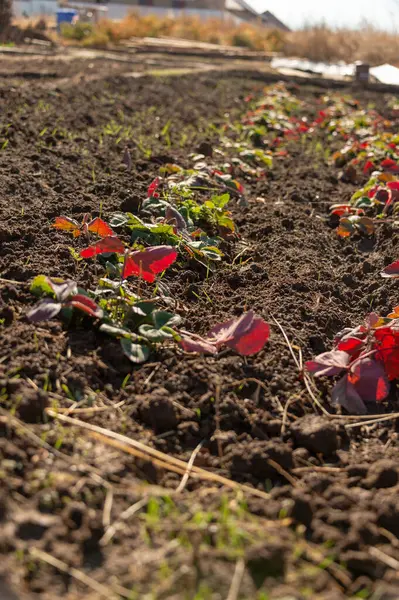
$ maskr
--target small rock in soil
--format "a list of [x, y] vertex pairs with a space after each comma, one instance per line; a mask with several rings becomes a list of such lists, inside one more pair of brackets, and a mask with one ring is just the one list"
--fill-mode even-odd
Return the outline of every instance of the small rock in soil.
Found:
[[294, 490], [292, 495], [293, 499], [293, 504], [290, 511], [288, 516], [289, 516], [295, 521], [303, 524], [308, 527], [311, 523], [313, 517], [312, 500], [311, 496], [307, 494], [300, 490]]
[[268, 478], [272, 478], [281, 477], [272, 465], [269, 464], [268, 460], [272, 460], [277, 463], [286, 470], [292, 469], [292, 449], [286, 444], [275, 440], [272, 442], [254, 442], [237, 444], [232, 451], [231, 456], [231, 467], [232, 471], [246, 475], [250, 473], [254, 477], [263, 481]]
[[378, 525], [383, 528], [386, 529], [398, 537], [399, 537], [399, 498], [385, 498], [385, 499], [376, 497], [378, 519], [377, 517], [377, 521]]
[[29, 540], [40, 540], [49, 528], [57, 522], [57, 517], [31, 511], [23, 514], [17, 518], [16, 535], [19, 538], [26, 541]]
[[212, 158], [213, 154], [213, 149], [212, 145], [208, 142], [204, 141], [196, 148], [196, 152], [198, 152], [198, 154], [202, 154], [206, 157], [208, 157]]
[[286, 566], [285, 563], [284, 550], [285, 549], [278, 545], [268, 544], [264, 546], [255, 546], [248, 552], [246, 564], [249, 572], [257, 589], [261, 587], [267, 577], [280, 577], [284, 574]]
[[360, 575], [368, 575], [375, 578], [382, 576], [386, 568], [380, 563], [379, 563], [365, 551], [359, 551], [349, 550], [341, 555], [341, 559], [346, 565], [349, 570], [354, 573]]
[[160, 388], [149, 397], [142, 397], [140, 402], [139, 413], [140, 417], [145, 424], [151, 426], [156, 433], [163, 433], [174, 429], [177, 427], [179, 420], [176, 408], [170, 398], [170, 396], [165, 388]]
[[20, 383], [20, 384], [16, 386], [11, 396], [11, 402], [16, 408], [15, 415], [26, 423], [39, 423], [43, 422], [45, 415], [44, 411], [48, 406], [48, 396], [42, 391], [33, 389]]
[[387, 488], [396, 486], [399, 480], [398, 473], [398, 467], [396, 462], [386, 459], [382, 459], [371, 465], [368, 471], [367, 477], [363, 483], [365, 487], [370, 489], [377, 488]]
[[314, 453], [329, 456], [337, 451], [339, 444], [339, 440], [336, 426], [322, 417], [314, 415], [304, 417], [296, 422], [291, 427], [291, 431], [297, 446], [301, 446]]

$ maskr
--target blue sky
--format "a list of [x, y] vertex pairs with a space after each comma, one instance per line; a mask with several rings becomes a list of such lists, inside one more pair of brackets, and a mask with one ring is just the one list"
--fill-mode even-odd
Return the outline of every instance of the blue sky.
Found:
[[399, 31], [399, 0], [278, 0], [247, 0], [257, 11], [269, 10], [289, 26], [293, 28], [299, 27], [306, 22], [318, 22], [325, 20], [329, 25], [357, 27], [363, 18], [383, 29]]

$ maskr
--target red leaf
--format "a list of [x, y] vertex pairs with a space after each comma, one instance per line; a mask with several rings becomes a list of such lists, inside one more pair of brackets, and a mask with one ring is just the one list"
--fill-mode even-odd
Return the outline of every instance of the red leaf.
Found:
[[79, 236], [81, 232], [79, 223], [73, 219], [68, 217], [60, 216], [56, 217], [55, 221], [52, 226], [59, 230], [71, 231], [75, 237]]
[[376, 168], [373, 162], [371, 161], [367, 161], [364, 166], [363, 171], [364, 174], [368, 174], [370, 171], [374, 171]]
[[351, 357], [346, 352], [339, 350], [333, 350], [335, 351], [326, 352], [319, 355], [312, 361], [305, 362], [307, 370], [317, 376], [331, 376], [338, 375], [342, 370], [347, 368]]
[[378, 349], [378, 352], [375, 357], [384, 364], [385, 370], [389, 380], [399, 379], [399, 331], [390, 327], [382, 327], [375, 330], [374, 336], [376, 341], [376, 345]]
[[155, 196], [155, 192], [156, 192], [160, 185], [161, 181], [159, 177], [157, 177], [150, 185], [147, 191], [147, 197], [149, 198], [153, 197], [157, 197], [159, 196]]
[[109, 236], [102, 239], [95, 244], [88, 247], [80, 252], [80, 256], [84, 258], [90, 258], [96, 255], [107, 253], [114, 253], [123, 254], [125, 250], [123, 243], [117, 237], [113, 236]]
[[174, 263], [178, 255], [177, 251], [172, 246], [155, 246], [142, 251], [131, 252], [125, 261], [121, 278], [125, 279], [132, 275], [138, 276], [151, 283], [155, 280], [155, 275], [162, 272]]
[[68, 304], [75, 308], [76, 308], [95, 318], [99, 318], [99, 319], [103, 317], [103, 310], [90, 298], [82, 294], [77, 294], [73, 296]]
[[239, 317], [216, 325], [208, 332], [207, 337], [214, 340], [217, 345], [222, 345], [234, 339], [234, 337], [239, 337], [245, 334], [251, 326], [254, 319], [254, 314], [252, 310]]
[[216, 325], [208, 334], [208, 338], [218, 347], [224, 344], [235, 350], [242, 355], [251, 355], [260, 351], [264, 346], [270, 335], [270, 329], [267, 323], [260, 318], [255, 316], [252, 310], [237, 319], [233, 319], [221, 324]]
[[367, 196], [371, 199], [375, 196], [379, 188], [380, 187], [376, 186], [372, 188], [368, 191], [368, 192]]
[[382, 277], [387, 278], [394, 278], [399, 277], [399, 260], [398, 260], [385, 267], [381, 273], [380, 273]]
[[240, 354], [244, 356], [248, 356], [260, 352], [268, 340], [270, 335], [270, 329], [268, 324], [259, 317], [255, 317], [252, 322], [250, 329], [245, 334], [238, 338], [237, 337], [226, 344], [235, 350]]
[[380, 166], [384, 169], [390, 170], [399, 168], [398, 167], [397, 163], [392, 159], [388, 158], [382, 161]]
[[99, 218], [95, 218], [88, 224], [87, 229], [90, 231], [95, 233], [101, 237], [114, 236], [115, 234], [111, 228], [106, 222]]
[[363, 348], [364, 344], [364, 340], [358, 338], [352, 337], [343, 340], [338, 344], [337, 349], [341, 351], [345, 352], [353, 357], [353, 356]]
[[333, 205], [330, 207], [330, 211], [332, 215], [342, 216], [352, 212], [353, 211], [353, 207], [349, 204], [335, 204], [337, 205]]

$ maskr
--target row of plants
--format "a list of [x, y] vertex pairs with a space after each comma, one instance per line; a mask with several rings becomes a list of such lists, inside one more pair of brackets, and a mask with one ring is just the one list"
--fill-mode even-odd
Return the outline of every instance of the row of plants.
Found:
[[[158, 178], [151, 182], [136, 215], [130, 212], [121, 212], [110, 215], [108, 221], [87, 215], [79, 222], [67, 216], [58, 216], [52, 225], [56, 230], [66, 232], [77, 238], [82, 236], [87, 242], [87, 246], [79, 252], [72, 248], [74, 258], [80, 260], [94, 260], [103, 270], [94, 290], [85, 290], [72, 280], [64, 281], [40, 275], [32, 282], [31, 291], [41, 299], [28, 314], [28, 319], [35, 323], [58, 317], [70, 327], [80, 324], [84, 326], [88, 317], [100, 333], [117, 338], [125, 355], [134, 363], [143, 363], [160, 344], [177, 344], [183, 351], [216, 354], [224, 345], [243, 355], [254, 354], [263, 348], [270, 335], [269, 325], [250, 310], [241, 316], [216, 325], [203, 337], [184, 329], [182, 316], [170, 311], [171, 301], [163, 276], [172, 266], [174, 276], [192, 260], [207, 278], [224, 256], [224, 248], [228, 249], [240, 238], [227, 206], [232, 199], [245, 204], [245, 187], [236, 179], [237, 175], [262, 177], [271, 164], [271, 158], [262, 151], [251, 151], [247, 142], [237, 134], [234, 141], [227, 137], [222, 142], [221, 149], [215, 151], [208, 145], [206, 154], [194, 154], [189, 156], [193, 168], [186, 169], [177, 164], [162, 165]], [[126, 148], [123, 158], [126, 169], [132, 168], [130, 153]], [[152, 291], [147, 284], [155, 284]], [[133, 277], [139, 284], [134, 286]]]
[[[313, 106], [297, 97], [281, 84], [267, 90], [267, 95], [259, 100], [250, 98], [251, 110], [247, 113], [244, 123], [257, 147], [273, 149], [281, 155], [288, 154], [292, 140], [310, 144], [316, 138], [319, 144], [330, 149], [338, 146], [338, 150], [326, 156], [331, 164], [341, 170], [340, 179], [353, 184], [366, 180], [352, 196], [349, 202], [332, 205], [329, 213], [338, 219], [336, 231], [339, 237], [346, 238], [354, 234], [372, 236], [375, 232], [376, 224], [384, 221], [396, 222], [399, 203], [399, 137], [395, 130], [395, 122], [384, 118], [371, 105], [364, 109], [353, 97], [334, 94], [318, 98]], [[369, 403], [381, 402], [387, 399], [390, 393], [393, 381], [399, 378], [399, 307], [395, 307], [386, 318], [372, 312], [361, 325], [352, 329], [347, 328], [336, 334], [331, 351], [323, 353], [305, 364], [306, 370], [316, 376], [340, 377], [333, 387], [331, 399], [333, 405], [340, 405], [351, 413], [367, 414]], [[384, 268], [381, 276], [388, 278], [399, 277], [399, 260]], [[397, 105], [395, 99], [390, 99], [387, 106], [393, 117], [397, 115]]]

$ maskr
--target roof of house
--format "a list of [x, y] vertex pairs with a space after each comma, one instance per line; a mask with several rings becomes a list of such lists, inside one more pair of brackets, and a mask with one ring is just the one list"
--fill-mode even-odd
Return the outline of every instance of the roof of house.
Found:
[[244, 0], [226, 0], [225, 5], [225, 10], [239, 18], [241, 20], [249, 21], [260, 20], [260, 15]]
[[272, 28], [279, 29], [285, 31], [290, 31], [289, 27], [287, 26], [274, 15], [269, 11], [266, 11], [260, 15], [263, 23], [267, 26]]

